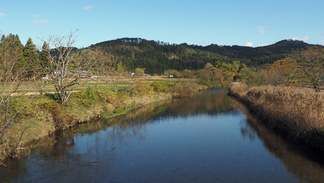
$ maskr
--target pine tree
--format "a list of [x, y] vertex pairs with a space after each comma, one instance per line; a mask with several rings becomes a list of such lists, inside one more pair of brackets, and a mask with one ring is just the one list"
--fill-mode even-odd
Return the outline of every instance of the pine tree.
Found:
[[23, 54], [25, 61], [25, 67], [27, 68], [26, 77], [29, 79], [33, 77], [38, 73], [40, 68], [39, 63], [39, 57], [37, 49], [35, 43], [34, 45], [31, 38], [29, 38], [24, 48]]
[[42, 47], [42, 51], [40, 53], [39, 57], [40, 69], [40, 73], [41, 75], [45, 75], [47, 73], [47, 69], [45, 68], [48, 68], [50, 63], [50, 50], [49, 46], [45, 41]]
[[19, 36], [17, 34], [15, 35], [10, 34], [9, 37], [11, 42], [15, 44], [13, 46], [18, 49], [19, 49], [19, 53], [18, 54], [19, 60], [18, 62], [22, 64], [25, 62], [23, 55], [23, 51], [24, 47], [20, 40]]
[[19, 35], [8, 34], [10, 35], [6, 36], [3, 35], [1, 39], [1, 43], [2, 45], [6, 45], [7, 53], [10, 54], [14, 54], [16, 60], [15, 63], [13, 70], [15, 73], [21, 70], [25, 66], [23, 54], [23, 45], [22, 45], [18, 36]]

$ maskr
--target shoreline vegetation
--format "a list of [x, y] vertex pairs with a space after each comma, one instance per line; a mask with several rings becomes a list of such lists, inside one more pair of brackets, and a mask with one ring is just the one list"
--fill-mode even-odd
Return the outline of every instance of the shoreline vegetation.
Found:
[[120, 87], [117, 93], [113, 88], [94, 86], [84, 88], [77, 92], [72, 93], [68, 103], [64, 106], [58, 102], [58, 97], [54, 94], [47, 94], [28, 96], [30, 95], [22, 95], [15, 97], [12, 104], [15, 111], [20, 111], [14, 123], [12, 123], [6, 133], [1, 140], [0, 147], [0, 166], [2, 161], [9, 157], [18, 157], [23, 152], [28, 152], [30, 144], [41, 139], [79, 124], [95, 121], [101, 118], [107, 119], [116, 117], [125, 114], [131, 110], [150, 104], [169, 101], [173, 98], [182, 97], [188, 97], [199, 91], [207, 89], [206, 86], [200, 85], [193, 81], [179, 82], [165, 81], [159, 81], [141, 82], [134, 84], [131, 92], [127, 93], [127, 87]]
[[324, 91], [316, 92], [312, 89], [306, 88], [291, 87], [267, 86], [251, 87], [239, 82], [235, 82], [230, 86], [228, 94], [236, 98], [247, 106], [251, 112], [255, 114], [264, 121], [268, 127], [279, 131], [290, 140], [301, 142], [314, 147], [324, 150], [324, 146], [323, 142], [324, 138]]

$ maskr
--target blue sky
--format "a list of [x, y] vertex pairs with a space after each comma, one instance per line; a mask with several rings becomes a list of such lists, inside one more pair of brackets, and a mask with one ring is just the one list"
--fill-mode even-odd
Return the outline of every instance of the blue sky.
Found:
[[157, 40], [177, 44], [184, 43], [202, 45], [216, 44], [223, 45], [259, 46], [272, 44], [283, 39], [297, 39], [313, 44], [324, 44], [324, 0], [202, 0], [114, 0], [38, 0], [1, 0], [0, 11], [0, 34], [8, 35], [9, 33], [18, 34], [24, 45], [30, 36], [36, 45], [41, 45], [41, 39], [47, 39], [51, 36], [64, 36], [77, 29], [80, 30], [76, 33], [77, 39], [75, 47], [86, 47], [99, 42], [125, 37], [138, 37], [150, 40]]

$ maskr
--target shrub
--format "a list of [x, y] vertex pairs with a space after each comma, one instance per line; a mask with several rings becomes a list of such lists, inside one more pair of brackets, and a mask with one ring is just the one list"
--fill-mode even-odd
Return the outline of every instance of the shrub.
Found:
[[170, 88], [172, 85], [168, 83], [164, 82], [155, 82], [151, 83], [152, 88], [153, 86], [153, 91], [156, 92], [167, 92], [171, 89]]
[[151, 84], [142, 83], [138, 82], [140, 83], [136, 83], [135, 87], [131, 92], [131, 96], [143, 95], [150, 94], [154, 93], [154, 90], [153, 86], [149, 85]]

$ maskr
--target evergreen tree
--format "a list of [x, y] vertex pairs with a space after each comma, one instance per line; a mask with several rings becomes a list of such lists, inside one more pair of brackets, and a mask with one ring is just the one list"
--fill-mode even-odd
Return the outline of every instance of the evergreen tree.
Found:
[[27, 69], [26, 74], [25, 78], [26, 77], [29, 79], [35, 76], [39, 70], [40, 69], [39, 64], [39, 57], [38, 52], [36, 48], [36, 47], [35, 43], [34, 45], [31, 38], [29, 38], [24, 48], [23, 54], [25, 61], [25, 66]]
[[6, 36], [3, 35], [1, 39], [1, 43], [2, 45], [6, 45], [6, 49], [8, 49], [8, 53], [10, 54], [14, 54], [15, 57], [17, 61], [14, 63], [16, 63], [14, 66], [13, 72], [17, 72], [23, 68], [24, 68], [25, 63], [24, 65], [23, 49], [23, 45], [21, 43], [18, 35], [8, 34], [10, 35]]
[[11, 37], [10, 40], [14, 45], [13, 46], [18, 49], [19, 49], [18, 58], [19, 56], [19, 62], [22, 66], [25, 62], [25, 60], [23, 56], [23, 51], [24, 47], [20, 40], [19, 36], [17, 34], [15, 35], [10, 34], [9, 37]]
[[50, 63], [50, 50], [49, 46], [45, 41], [42, 47], [42, 50], [39, 55], [40, 70], [40, 74], [43, 75], [45, 75], [47, 71], [46, 68], [48, 68]]

